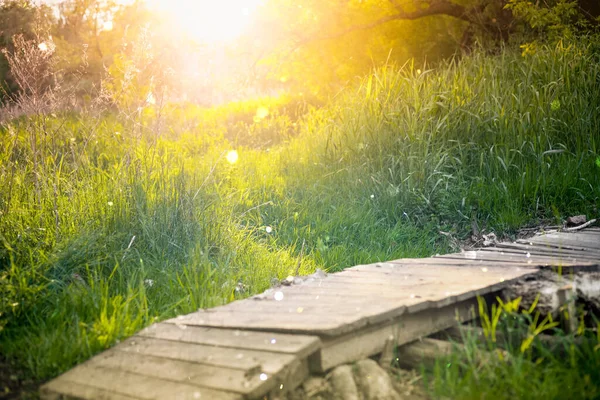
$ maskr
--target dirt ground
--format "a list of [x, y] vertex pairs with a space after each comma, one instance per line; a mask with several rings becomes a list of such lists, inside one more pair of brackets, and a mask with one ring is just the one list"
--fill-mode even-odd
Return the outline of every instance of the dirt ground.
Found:
[[13, 365], [0, 354], [0, 399], [5, 400], [14, 400], [19, 399], [26, 400], [39, 398], [38, 389], [42, 382], [37, 382], [31, 379], [26, 378], [24, 372]]

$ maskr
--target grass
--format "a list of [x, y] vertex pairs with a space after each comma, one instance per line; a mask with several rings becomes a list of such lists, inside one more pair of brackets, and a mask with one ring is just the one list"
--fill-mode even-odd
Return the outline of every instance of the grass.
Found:
[[[511, 235], [521, 226], [577, 214], [597, 216], [600, 199], [600, 112], [600, 55], [591, 44], [580, 43], [543, 48], [527, 57], [509, 49], [493, 56], [480, 53], [421, 71], [410, 64], [375, 71], [321, 108], [302, 100], [266, 99], [208, 110], [192, 107], [168, 107], [160, 112], [150, 107], [130, 119], [106, 111], [101, 114], [67, 112], [39, 113], [3, 122], [0, 132], [0, 319], [0, 352], [37, 380], [48, 379], [157, 320], [228, 302], [267, 289], [272, 281], [293, 274], [300, 261], [302, 274], [321, 268], [333, 272], [352, 265], [404, 257], [420, 257], [451, 250], [443, 230], [459, 238], [469, 237], [472, 221], [488, 231]], [[533, 385], [531, 378], [524, 382], [508, 377], [488, 386], [498, 394], [502, 385]], [[485, 385], [464, 383], [480, 396], [488, 397]], [[230, 149], [237, 149], [240, 161], [229, 165], [225, 156]], [[481, 372], [492, 381], [496, 370]]]
[[[520, 313], [503, 309], [497, 316], [497, 327], [492, 330], [501, 336], [497, 339], [491, 337], [492, 329], [483, 328], [487, 336], [483, 340], [477, 338], [468, 331], [463, 332], [463, 347], [459, 347], [450, 355], [437, 360], [433, 368], [422, 368], [424, 383], [434, 398], [470, 399], [490, 398], [497, 399], [597, 399], [600, 395], [600, 350], [600, 336], [589, 331], [583, 333], [583, 326], [578, 334], [565, 334], [561, 328], [546, 320], [544, 325], [536, 315], [527, 311]], [[548, 343], [539, 340], [539, 333], [551, 333], [555, 343], [550, 350]], [[579, 345], [573, 345], [579, 339]]]

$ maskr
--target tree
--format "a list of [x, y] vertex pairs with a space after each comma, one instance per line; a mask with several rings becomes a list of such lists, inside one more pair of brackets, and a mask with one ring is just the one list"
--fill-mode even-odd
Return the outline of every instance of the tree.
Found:
[[[587, 16], [588, 23], [598, 24], [596, 17], [600, 12], [598, 0], [539, 0], [534, 2], [526, 0], [272, 0], [268, 4], [268, 13], [259, 24], [266, 27], [262, 37], [276, 52], [261, 61], [274, 71], [269, 78], [273, 80], [285, 80], [289, 86], [298, 85], [298, 91], [306, 90], [319, 91], [328, 85], [330, 90], [340, 87], [357, 75], [363, 75], [374, 67], [387, 63], [401, 64], [412, 58], [420, 64], [425, 61], [432, 62], [471, 48], [476, 41], [489, 48], [494, 48], [513, 39], [520, 40], [524, 33], [547, 37], [552, 32], [566, 32], [565, 27], [576, 31], [582, 25], [582, 16]], [[278, 43], [269, 42], [268, 35], [279, 38]]]
[[13, 38], [19, 35], [25, 40], [37, 40], [40, 42], [47, 40], [52, 25], [54, 21], [51, 10], [46, 6], [37, 6], [27, 0], [10, 0], [4, 1], [0, 0], [0, 102], [4, 101], [6, 95], [10, 95], [18, 89], [18, 85], [14, 78], [10, 76], [10, 70], [7, 59], [4, 54], [5, 51], [11, 53], [15, 50]]

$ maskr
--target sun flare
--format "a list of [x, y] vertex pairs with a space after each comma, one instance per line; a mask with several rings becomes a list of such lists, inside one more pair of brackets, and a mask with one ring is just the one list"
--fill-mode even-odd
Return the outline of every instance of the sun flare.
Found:
[[210, 43], [231, 41], [242, 35], [249, 24], [253, 15], [257, 8], [264, 4], [264, 0], [161, 0], [145, 0], [149, 6], [172, 20], [174, 25], [184, 31], [197, 40]]

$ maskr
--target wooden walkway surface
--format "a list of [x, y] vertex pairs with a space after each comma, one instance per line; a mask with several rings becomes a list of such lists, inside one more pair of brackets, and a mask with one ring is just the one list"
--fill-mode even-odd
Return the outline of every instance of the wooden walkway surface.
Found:
[[256, 399], [294, 389], [311, 373], [324, 372], [338, 365], [359, 360], [382, 351], [385, 342], [391, 335], [399, 346], [473, 318], [478, 296], [494, 296], [509, 283], [540, 271], [540, 267], [597, 268], [600, 263], [600, 228], [590, 228], [576, 233], [554, 233], [477, 250], [422, 259], [403, 259], [382, 263], [356, 266], [334, 274], [314, 274], [293, 285], [270, 289], [262, 294], [223, 306], [197, 312], [152, 325], [134, 336], [58, 377], [41, 388], [41, 399], [75, 398], [82, 399]]

